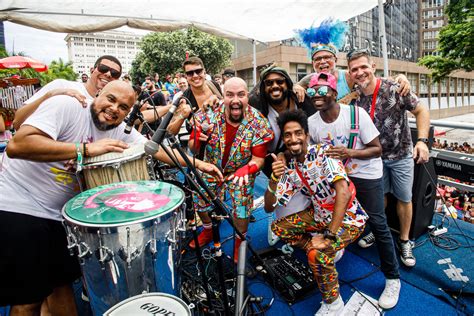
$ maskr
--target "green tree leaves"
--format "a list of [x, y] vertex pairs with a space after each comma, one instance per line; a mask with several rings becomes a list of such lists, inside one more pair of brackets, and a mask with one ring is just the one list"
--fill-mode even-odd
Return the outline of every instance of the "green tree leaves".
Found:
[[157, 72], [162, 79], [167, 74], [173, 74], [177, 72], [182, 72], [182, 64], [185, 60], [187, 52], [191, 56], [199, 56], [203, 61], [208, 73], [216, 73], [230, 64], [230, 58], [233, 48], [229, 41], [200, 31], [195, 28], [164, 33], [154, 33], [146, 35], [142, 40], [140, 45], [142, 52], [138, 54], [132, 65], [131, 75], [134, 81], [142, 79], [147, 75], [152, 75]]
[[441, 55], [437, 56], [426, 56], [419, 60], [419, 64], [423, 65], [432, 70], [432, 77], [434, 81], [439, 81], [444, 77], [448, 75], [455, 70], [462, 69], [468, 72], [474, 70], [474, 1], [470, 0], [451, 0], [447, 6], [445, 12], [448, 17], [448, 24], [441, 29], [439, 36], [439, 45], [437, 49]]

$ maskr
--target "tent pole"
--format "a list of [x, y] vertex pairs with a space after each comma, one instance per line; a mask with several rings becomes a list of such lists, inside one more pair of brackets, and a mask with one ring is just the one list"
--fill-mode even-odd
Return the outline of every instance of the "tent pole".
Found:
[[256, 40], [254, 39], [252, 40], [253, 46], [253, 87], [255, 87], [257, 83], [257, 68], [256, 51]]
[[387, 42], [385, 28], [384, 9], [383, 4], [383, 0], [378, 0], [379, 25], [380, 42], [382, 47], [383, 64], [384, 70], [384, 76], [385, 78], [389, 77], [388, 66], [388, 65]]

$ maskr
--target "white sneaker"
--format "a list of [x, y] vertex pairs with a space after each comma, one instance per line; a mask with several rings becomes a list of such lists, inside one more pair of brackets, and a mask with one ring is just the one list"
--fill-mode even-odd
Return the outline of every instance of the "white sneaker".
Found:
[[381, 308], [386, 309], [390, 309], [394, 307], [397, 303], [398, 302], [401, 285], [400, 279], [386, 279], [386, 284], [384, 290], [381, 295], [379, 299], [378, 304]]
[[336, 263], [341, 259], [345, 252], [345, 248], [340, 249], [342, 250], [337, 251], [335, 257], [334, 262]]
[[338, 316], [343, 311], [344, 307], [344, 303], [340, 295], [339, 295], [337, 299], [333, 302], [329, 304], [322, 302], [321, 305], [320, 309], [316, 312], [315, 316]]
[[358, 245], [362, 248], [367, 248], [371, 246], [375, 243], [375, 237], [371, 231], [370, 233], [363, 237], [358, 241]]

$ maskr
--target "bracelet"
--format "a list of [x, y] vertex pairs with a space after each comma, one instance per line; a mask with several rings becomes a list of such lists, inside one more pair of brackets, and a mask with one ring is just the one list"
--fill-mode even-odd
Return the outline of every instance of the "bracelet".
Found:
[[269, 186], [268, 184], [267, 189], [272, 195], [276, 196], [276, 194], [275, 190], [271, 189], [270, 184]]
[[271, 179], [276, 182], [279, 182], [279, 178], [276, 177], [272, 171], [271, 175]]
[[75, 143], [76, 148], [77, 160], [77, 165], [76, 169], [77, 171], [81, 171], [82, 170], [83, 154], [81, 150], [81, 148], [80, 143]]
[[83, 143], [84, 155], [84, 157], [90, 157], [88, 149], [88, 143]]

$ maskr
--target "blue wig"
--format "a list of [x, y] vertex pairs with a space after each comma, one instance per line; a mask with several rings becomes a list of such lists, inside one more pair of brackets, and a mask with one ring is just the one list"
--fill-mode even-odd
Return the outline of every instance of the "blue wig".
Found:
[[297, 38], [301, 41], [311, 54], [311, 58], [316, 52], [324, 50], [328, 51], [336, 55], [338, 51], [344, 44], [346, 33], [349, 29], [347, 24], [338, 20], [335, 21], [331, 18], [325, 20], [317, 27], [312, 26], [308, 29], [296, 30]]

